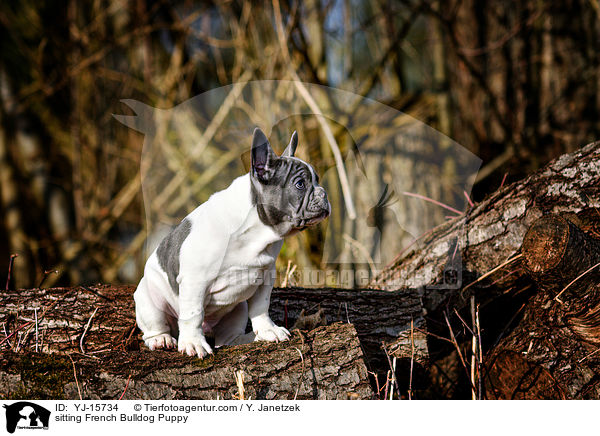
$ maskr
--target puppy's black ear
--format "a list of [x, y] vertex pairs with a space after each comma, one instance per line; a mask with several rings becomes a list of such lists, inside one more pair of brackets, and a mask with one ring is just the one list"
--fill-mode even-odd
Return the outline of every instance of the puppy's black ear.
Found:
[[284, 157], [290, 157], [294, 156], [298, 143], [298, 136], [296, 131], [294, 131], [291, 137], [290, 142], [284, 151], [281, 156]]
[[277, 157], [273, 151], [265, 135], [259, 127], [254, 130], [251, 154], [251, 165], [252, 175], [263, 181], [267, 181], [271, 175], [273, 162]]

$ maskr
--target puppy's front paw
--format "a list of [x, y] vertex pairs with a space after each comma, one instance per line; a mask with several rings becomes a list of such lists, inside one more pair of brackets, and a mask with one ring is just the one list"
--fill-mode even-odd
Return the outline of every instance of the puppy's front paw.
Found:
[[204, 358], [208, 354], [213, 354], [212, 348], [208, 344], [203, 336], [198, 336], [196, 337], [190, 337], [184, 338], [180, 337], [179, 342], [178, 349], [180, 353], [185, 354], [192, 356], [197, 355], [200, 359]]
[[177, 340], [169, 334], [165, 333], [166, 334], [160, 334], [147, 339], [144, 341], [146, 345], [150, 350], [165, 349], [174, 349], [177, 345]]
[[256, 333], [255, 341], [265, 341], [278, 342], [288, 340], [290, 336], [289, 331], [285, 328], [274, 325], [258, 330]]

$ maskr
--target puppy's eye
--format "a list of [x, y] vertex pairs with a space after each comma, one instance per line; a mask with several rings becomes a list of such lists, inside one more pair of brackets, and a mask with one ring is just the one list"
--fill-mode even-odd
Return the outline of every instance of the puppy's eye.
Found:
[[303, 179], [299, 180], [295, 183], [295, 187], [299, 190], [304, 190], [305, 188], [305, 184]]

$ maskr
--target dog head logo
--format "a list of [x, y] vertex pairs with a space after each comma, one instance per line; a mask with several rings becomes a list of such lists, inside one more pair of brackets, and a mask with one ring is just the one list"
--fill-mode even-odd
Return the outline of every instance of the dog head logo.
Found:
[[22, 429], [48, 429], [50, 416], [50, 411], [39, 405], [29, 402], [18, 402], [10, 405], [4, 405], [6, 417], [6, 426], [8, 433], [14, 433], [17, 428]]

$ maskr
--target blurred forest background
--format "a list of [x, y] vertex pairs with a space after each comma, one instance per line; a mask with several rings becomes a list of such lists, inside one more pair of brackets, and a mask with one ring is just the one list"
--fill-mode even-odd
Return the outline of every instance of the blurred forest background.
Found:
[[[11, 271], [13, 287], [101, 282], [137, 282], [141, 274], [147, 235], [139, 165], [145, 136], [114, 120], [113, 114], [134, 114], [119, 100], [132, 98], [153, 107], [170, 108], [208, 90], [244, 81], [269, 79], [294, 80], [333, 87], [369, 97], [405, 113], [443, 133], [484, 160], [470, 196], [476, 202], [506, 182], [517, 180], [555, 157], [600, 138], [600, 5], [598, 0], [533, 1], [415, 0], [199, 1], [103, 0], [58, 2], [25, 0], [1, 2], [0, 8], [0, 262], [3, 287], [11, 255], [18, 254]], [[319, 265], [311, 256], [323, 235], [315, 229], [287, 245], [279, 266], [285, 271], [288, 262]], [[309, 156], [317, 168], [334, 166], [334, 157], [326, 146]], [[327, 143], [318, 131], [300, 137]], [[342, 151], [348, 148], [337, 129]]]

